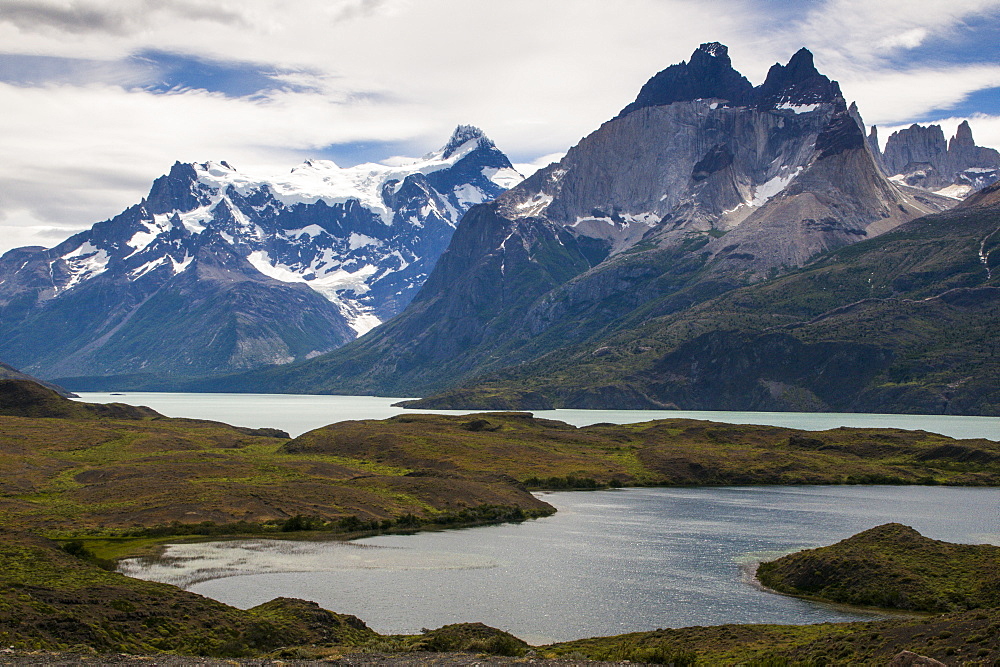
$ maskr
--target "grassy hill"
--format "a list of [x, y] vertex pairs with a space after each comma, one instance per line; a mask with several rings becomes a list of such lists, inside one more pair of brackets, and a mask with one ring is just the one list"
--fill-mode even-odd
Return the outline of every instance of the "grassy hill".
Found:
[[990, 485], [1000, 483], [1000, 444], [986, 439], [961, 441], [921, 431], [840, 428], [817, 432], [767, 426], [726, 424], [686, 419], [671, 419], [624, 425], [600, 424], [578, 428], [558, 421], [534, 418], [530, 413], [484, 413], [464, 416], [405, 414], [388, 419], [342, 422], [311, 431], [288, 442], [281, 450], [296, 455], [322, 454], [373, 460], [385, 465], [437, 471], [442, 474], [469, 473], [508, 476], [530, 486], [547, 488], [588, 487], [612, 485], [675, 485], [884, 483]]
[[[521, 413], [491, 413], [463, 416], [406, 414], [385, 420], [348, 421], [324, 427], [291, 439], [275, 429], [246, 429], [210, 421], [166, 418], [146, 408], [89, 405], [64, 399], [44, 388], [21, 381], [0, 381], [0, 448], [0, 517], [8, 524], [58, 537], [248, 533], [318, 529], [337, 532], [518, 520], [552, 512], [551, 507], [529, 493], [528, 488], [594, 488], [622, 485], [826, 484], [865, 483], [1000, 485], [1000, 443], [987, 440], [956, 440], [939, 435], [895, 429], [835, 429], [821, 432], [676, 419], [625, 425], [599, 424], [582, 428]], [[10, 412], [58, 417], [14, 416]]]
[[29, 380], [53, 390], [65, 397], [76, 397], [76, 395], [60, 386], [55, 384], [44, 381], [22, 372], [11, 366], [0, 361], [0, 380]]
[[0, 518], [5, 524], [60, 537], [206, 533], [248, 533], [313, 528], [344, 532], [433, 524], [474, 523], [550, 513], [553, 509], [510, 481], [487, 476], [455, 475], [441, 477], [373, 459], [325, 454], [294, 454], [281, 450], [288, 437], [273, 429], [245, 429], [211, 421], [165, 418], [146, 408], [99, 406], [69, 401], [44, 388], [21, 381], [0, 382], [0, 403], [8, 413], [60, 415], [56, 417], [0, 416]]
[[762, 583], [781, 592], [849, 604], [934, 612], [1000, 607], [1000, 546], [952, 544], [926, 538], [911, 528], [898, 524], [887, 524], [863, 532], [831, 546], [807, 550], [759, 566], [758, 577]]

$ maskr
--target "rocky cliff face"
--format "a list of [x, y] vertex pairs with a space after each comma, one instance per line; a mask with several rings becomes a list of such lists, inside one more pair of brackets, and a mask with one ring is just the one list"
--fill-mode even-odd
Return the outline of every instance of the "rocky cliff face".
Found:
[[906, 129], [895, 132], [888, 138], [882, 160], [886, 171], [896, 182], [936, 192], [957, 198], [964, 198], [973, 192], [1000, 180], [1000, 151], [990, 148], [976, 146], [968, 121], [963, 121], [958, 128], [955, 136], [946, 141], [942, 128], [937, 125], [923, 126], [915, 124]]
[[[736, 99], [705, 97], [719, 81], [738, 81], [724, 46], [708, 43], [695, 52], [689, 65], [676, 65], [655, 76], [623, 114], [580, 142], [561, 162], [540, 171], [500, 199], [501, 211], [508, 218], [537, 217], [572, 228], [575, 234], [605, 241], [612, 256], [634, 247], [640, 240], [666, 249], [699, 240], [715, 271], [748, 271], [761, 276], [774, 268], [798, 266], [816, 253], [888, 230], [906, 220], [939, 209], [940, 204], [895, 187], [881, 175], [861, 129], [845, 103], [838, 86], [816, 70], [810, 52], [800, 49], [785, 66], [775, 64], [762, 86], [749, 88], [733, 83], [716, 92], [732, 94]], [[714, 77], [700, 87], [693, 83], [705, 76]]]
[[550, 353], [616, 327], [634, 326], [654, 314], [676, 311], [740, 285], [800, 266], [818, 253], [879, 234], [942, 205], [941, 199], [900, 188], [888, 181], [878, 167], [858, 121], [841, 96], [839, 86], [815, 70], [811, 53], [802, 49], [786, 64], [772, 67], [764, 83], [755, 88], [733, 69], [724, 45], [704, 43], [687, 63], [676, 64], [653, 77], [623, 112], [572, 148], [563, 160], [536, 173], [492, 203], [469, 211], [418, 298], [390, 325], [339, 352], [300, 367], [295, 377], [279, 372], [255, 379], [276, 388], [419, 394]]
[[476, 128], [461, 125], [442, 149], [419, 159], [341, 169], [330, 161], [308, 161], [284, 176], [261, 180], [245, 176], [226, 163], [178, 164], [153, 183], [147, 199], [51, 249], [21, 247], [0, 257], [0, 322], [5, 330], [0, 353], [23, 368], [46, 377], [143, 373], [201, 375], [285, 363], [330, 351], [398, 313], [412, 298], [449, 242], [460, 216], [472, 206], [490, 200], [521, 179], [505, 156]]

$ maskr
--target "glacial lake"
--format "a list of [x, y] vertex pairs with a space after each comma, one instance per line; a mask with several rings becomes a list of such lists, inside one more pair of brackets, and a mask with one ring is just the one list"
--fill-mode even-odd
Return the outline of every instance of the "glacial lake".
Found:
[[244, 609], [283, 595], [311, 600], [330, 610], [357, 615], [380, 633], [414, 633], [448, 623], [478, 621], [505, 629], [534, 644], [660, 628], [729, 623], [811, 623], [875, 618], [872, 614], [772, 594], [755, 587], [749, 574], [751, 564], [799, 549], [829, 544], [890, 520], [906, 524], [933, 538], [958, 542], [1000, 544], [1000, 489], [872, 486], [807, 486], [789, 487], [670, 488], [548, 493], [541, 496], [559, 509], [556, 515], [520, 524], [369, 538], [348, 543], [259, 540], [172, 545], [161, 559], [124, 561], [121, 570], [132, 576], [169, 582]]
[[[424, 412], [446, 414], [467, 414], [472, 411], [437, 411], [394, 408], [391, 404], [405, 399], [384, 397], [281, 394], [220, 394], [145, 392], [110, 393], [104, 392], [81, 392], [80, 400], [98, 403], [118, 402], [148, 406], [167, 416], [216, 420], [240, 426], [280, 428], [294, 436], [331, 423], [353, 419], [383, 419], [406, 412]], [[679, 418], [711, 420], [728, 423], [771, 425], [809, 430], [823, 430], [842, 426], [857, 427], [888, 427], [925, 430], [958, 438], [986, 438], [1000, 441], [1000, 417], [842, 413], [743, 412], [643, 410], [561, 410], [532, 411], [536, 416], [559, 420], [578, 426], [602, 422], [632, 423], [656, 419]]]

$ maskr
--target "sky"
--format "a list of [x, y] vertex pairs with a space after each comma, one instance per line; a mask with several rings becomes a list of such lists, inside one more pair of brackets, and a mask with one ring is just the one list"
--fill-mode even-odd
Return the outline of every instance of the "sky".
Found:
[[308, 158], [330, 159], [344, 166], [401, 155], [418, 156], [441, 147], [457, 124], [476, 124], [524, 171], [549, 163], [633, 100], [644, 82], [659, 70], [689, 57], [702, 41], [728, 44], [734, 67], [758, 85], [774, 62], [785, 63], [802, 45], [813, 51], [818, 70], [839, 81], [848, 101], [856, 100], [867, 124], [878, 124], [881, 137], [913, 122], [941, 124], [949, 137], [962, 119], [969, 118], [978, 144], [1000, 148], [1000, 0], [475, 0], [0, 0], [0, 252], [24, 245], [51, 246], [139, 201], [174, 162], [226, 161], [247, 174], [283, 173]]

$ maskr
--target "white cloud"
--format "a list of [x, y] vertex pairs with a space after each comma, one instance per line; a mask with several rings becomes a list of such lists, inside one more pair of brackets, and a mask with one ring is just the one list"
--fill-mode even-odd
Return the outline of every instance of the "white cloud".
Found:
[[922, 44], [929, 34], [928, 30], [924, 28], [913, 28], [897, 34], [892, 34], [879, 41], [877, 45], [880, 49], [891, 50], [897, 48], [911, 49], [916, 48]]
[[933, 110], [946, 108], [960, 102], [970, 94], [981, 89], [1000, 86], [1000, 65], [967, 65], [948, 68], [918, 69], [897, 72], [891, 71], [859, 74], [854, 78], [846, 78], [841, 81], [843, 92], [848, 99], [856, 100], [867, 124], [897, 124], [913, 118], [920, 117]]
[[878, 65], [880, 60], [899, 51], [916, 48], [933, 35], [947, 36], [962, 28], [971, 18], [996, 14], [1000, 5], [996, 0], [900, 0], [829, 0], [818, 5], [807, 13], [803, 19], [784, 31], [787, 37], [797, 37], [825, 60], [845, 70], [866, 68]]

